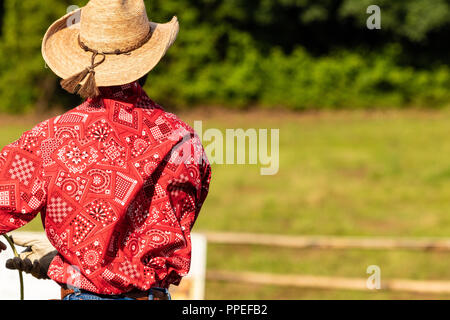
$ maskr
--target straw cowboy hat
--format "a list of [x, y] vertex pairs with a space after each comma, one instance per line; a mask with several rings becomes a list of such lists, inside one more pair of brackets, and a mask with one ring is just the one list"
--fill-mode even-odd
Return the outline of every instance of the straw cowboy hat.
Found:
[[90, 0], [87, 5], [62, 17], [50, 26], [43, 39], [42, 52], [45, 61], [52, 71], [62, 79], [61, 84], [63, 88], [72, 93], [77, 93], [84, 97], [93, 97], [99, 95], [98, 87], [121, 85], [130, 83], [141, 78], [156, 66], [174, 42], [178, 34], [179, 28], [178, 20], [175, 16], [169, 23], [160, 24], [149, 21], [143, 0]]

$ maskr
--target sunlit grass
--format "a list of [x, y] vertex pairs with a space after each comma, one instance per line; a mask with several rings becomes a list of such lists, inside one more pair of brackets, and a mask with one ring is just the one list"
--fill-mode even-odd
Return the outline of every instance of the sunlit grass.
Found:
[[377, 115], [354, 112], [335, 117], [331, 114], [305, 117], [293, 116], [274, 118], [243, 114], [224, 126], [220, 118], [213, 118], [205, 121], [205, 127], [233, 128], [237, 127], [252, 128], [281, 128], [280, 153], [280, 172], [276, 177], [259, 176], [259, 168], [252, 166], [214, 166], [214, 176], [211, 188], [211, 194], [198, 221], [197, 229], [208, 229], [289, 234], [423, 236], [450, 236], [450, 218], [448, 214], [450, 207], [450, 148], [450, 113], [427, 114], [400, 112]]

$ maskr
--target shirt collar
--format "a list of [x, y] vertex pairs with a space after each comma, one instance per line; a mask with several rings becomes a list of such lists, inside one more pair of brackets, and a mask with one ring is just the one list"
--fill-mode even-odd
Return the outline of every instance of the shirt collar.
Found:
[[134, 108], [145, 93], [138, 81], [137, 81], [124, 85], [104, 87], [99, 87], [101, 95], [95, 98], [89, 98], [85, 101], [89, 104], [95, 104], [101, 99], [105, 106], [109, 104], [114, 101], [124, 103], [129, 108]]
[[106, 87], [99, 87], [101, 94], [101, 98], [107, 99], [120, 100], [127, 102], [131, 102], [138, 99], [141, 95], [143, 90], [138, 81], [136, 81], [131, 83], [123, 85]]

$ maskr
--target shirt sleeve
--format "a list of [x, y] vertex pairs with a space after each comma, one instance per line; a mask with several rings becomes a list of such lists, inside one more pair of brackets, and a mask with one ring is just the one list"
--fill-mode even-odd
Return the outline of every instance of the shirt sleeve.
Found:
[[169, 240], [162, 246], [149, 252], [147, 256], [151, 258], [146, 262], [155, 272], [157, 280], [162, 281], [163, 285], [167, 286], [171, 284], [178, 285], [183, 276], [187, 275], [190, 269], [192, 245], [191, 240], [191, 232], [208, 194], [211, 175], [211, 168], [199, 139], [195, 134], [188, 134], [172, 149], [168, 161], [161, 172], [158, 185], [166, 192], [168, 200], [167, 210], [159, 223], [152, 228], [163, 233]]
[[23, 226], [36, 217], [46, 202], [46, 189], [43, 174], [40, 145], [42, 140], [46, 134], [44, 129], [45, 125], [37, 125], [33, 130], [24, 133], [17, 141], [3, 148], [0, 154], [0, 234], [4, 234], [19, 228]]

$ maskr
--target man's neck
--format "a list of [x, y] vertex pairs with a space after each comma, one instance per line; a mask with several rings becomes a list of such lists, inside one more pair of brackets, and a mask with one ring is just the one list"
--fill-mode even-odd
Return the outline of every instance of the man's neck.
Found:
[[142, 92], [142, 88], [136, 80], [135, 82], [128, 84], [118, 86], [102, 87], [99, 88], [101, 93], [101, 98], [113, 99], [122, 100], [133, 100], [133, 98], [139, 97]]

